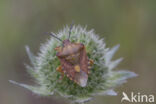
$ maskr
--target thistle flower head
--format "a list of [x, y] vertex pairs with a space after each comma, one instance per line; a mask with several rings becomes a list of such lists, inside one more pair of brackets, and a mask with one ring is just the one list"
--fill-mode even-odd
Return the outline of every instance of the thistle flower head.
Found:
[[[136, 75], [136, 74], [132, 72], [122, 70], [114, 71], [117, 65], [121, 62], [122, 58], [112, 61], [112, 58], [115, 53], [119, 47], [119, 45], [114, 46], [116, 47], [110, 48], [106, 48], [106, 45], [103, 39], [101, 39], [95, 34], [93, 30], [88, 31], [84, 28], [80, 26], [73, 26], [72, 30], [71, 31], [70, 41], [73, 42], [79, 43], [83, 43], [85, 46], [88, 58], [94, 60], [94, 65], [92, 66], [90, 74], [89, 74], [87, 83], [86, 87], [82, 87], [72, 81], [67, 77], [66, 76], [61, 80], [59, 80], [61, 74], [55, 70], [60, 65], [60, 61], [58, 59], [56, 55], [56, 51], [53, 49], [55, 48], [62, 45], [62, 43], [52, 37], [45, 43], [41, 45], [40, 51], [37, 56], [34, 56], [30, 51], [28, 47], [25, 47], [31, 62], [31, 66], [27, 65], [26, 66], [28, 70], [28, 71], [34, 79], [37, 85], [35, 86], [28, 85], [24, 84], [22, 84], [12, 81], [10, 82], [17, 84], [30, 90], [34, 93], [45, 96], [56, 94], [57, 94], [66, 98], [70, 99], [72, 102], [83, 103], [91, 99], [93, 96], [98, 95], [116, 95], [114, 88], [126, 82], [126, 79], [137, 76]], [[68, 38], [69, 28], [67, 25], [64, 29], [56, 34], [60, 39], [64, 40]]]

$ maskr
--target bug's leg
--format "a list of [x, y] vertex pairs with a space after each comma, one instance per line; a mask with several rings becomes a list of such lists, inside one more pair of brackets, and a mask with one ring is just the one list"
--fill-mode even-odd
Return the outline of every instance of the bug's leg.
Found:
[[[90, 70], [94, 63], [95, 62], [91, 59], [89, 59], [88, 62], [88, 69]], [[87, 72], [90, 73], [90, 71]]]
[[64, 76], [64, 73], [62, 69], [62, 66], [60, 64], [59, 68], [58, 66], [56, 70], [61, 73], [60, 81], [61, 80], [62, 80]]
[[95, 62], [91, 59], [90, 58], [88, 62], [89, 66], [92, 66], [94, 63]]
[[54, 49], [58, 52], [59, 52], [63, 49], [61, 47], [57, 47]]

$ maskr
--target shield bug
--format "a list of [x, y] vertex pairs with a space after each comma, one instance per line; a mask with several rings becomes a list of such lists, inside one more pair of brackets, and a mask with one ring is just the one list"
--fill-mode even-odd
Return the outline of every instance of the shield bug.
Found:
[[52, 33], [50, 35], [54, 37], [60, 41], [62, 42], [62, 46], [59, 46], [54, 49], [57, 51], [56, 55], [60, 61], [61, 65], [59, 66], [58, 66], [56, 70], [61, 73], [61, 79], [66, 75], [69, 79], [74, 81], [76, 83], [82, 87], [85, 87], [87, 85], [88, 75], [92, 65], [93, 65], [93, 61], [89, 59], [88, 58], [85, 47], [86, 46], [82, 43], [74, 43], [69, 40], [70, 39], [71, 31], [73, 26], [71, 25], [70, 29], [69, 30], [69, 34], [68, 39], [62, 40]]

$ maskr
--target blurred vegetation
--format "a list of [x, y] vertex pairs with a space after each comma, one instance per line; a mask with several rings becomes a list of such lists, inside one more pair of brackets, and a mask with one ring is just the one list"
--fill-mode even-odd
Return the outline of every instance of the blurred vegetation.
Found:
[[139, 77], [135, 79], [131, 79], [128, 83], [118, 89], [119, 96], [115, 97], [97, 97], [92, 103], [98, 102], [98, 104], [103, 104], [104, 102], [112, 104], [120, 103], [122, 91], [129, 92], [133, 91], [151, 94], [151, 93], [155, 94], [156, 90], [156, 82], [153, 80], [155, 79], [156, 67], [155, 63], [156, 57], [156, 11], [156, 1], [154, 0], [87, 0], [44, 0], [0, 0], [0, 104], [35, 104], [33, 103], [42, 104], [44, 103], [49, 104], [60, 104], [64, 102], [64, 99], [60, 100], [60, 98], [51, 97], [47, 98], [39, 98], [35, 96], [30, 92], [26, 90], [16, 86], [11, 85], [8, 81], [10, 79], [18, 81], [19, 82], [32, 83], [34, 82], [30, 80], [30, 76], [28, 75], [24, 66], [24, 63], [29, 63], [25, 50], [25, 45], [30, 45], [32, 52], [37, 52], [41, 42], [45, 42], [47, 38], [50, 38], [44, 33], [52, 31], [55, 32], [60, 29], [67, 24], [69, 24], [74, 20], [76, 24], [87, 25], [89, 29], [94, 28], [97, 34], [102, 38], [104, 37], [106, 42], [108, 46], [113, 46], [119, 43], [121, 47], [120, 48], [116, 57], [123, 56], [124, 60], [119, 67], [128, 69], [137, 73]]

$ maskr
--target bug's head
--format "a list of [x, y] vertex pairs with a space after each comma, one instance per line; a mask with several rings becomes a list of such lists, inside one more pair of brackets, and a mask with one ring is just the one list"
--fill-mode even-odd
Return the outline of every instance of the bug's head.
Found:
[[70, 39], [71, 32], [73, 25], [73, 23], [72, 23], [69, 29], [69, 34], [67, 39], [63, 40], [59, 38], [55, 35], [53, 34], [55, 33], [50, 33], [50, 35], [62, 42], [62, 45], [63, 47], [66, 46], [71, 43], [69, 39]]
[[65, 39], [67, 40], [63, 40], [63, 47], [66, 46], [71, 43], [69, 40], [70, 39]]
[[60, 42], [62, 42], [62, 46], [59, 46], [54, 49], [58, 52], [61, 52], [64, 47], [69, 47], [67, 46], [71, 44], [71, 42], [67, 39], [62, 41]]

